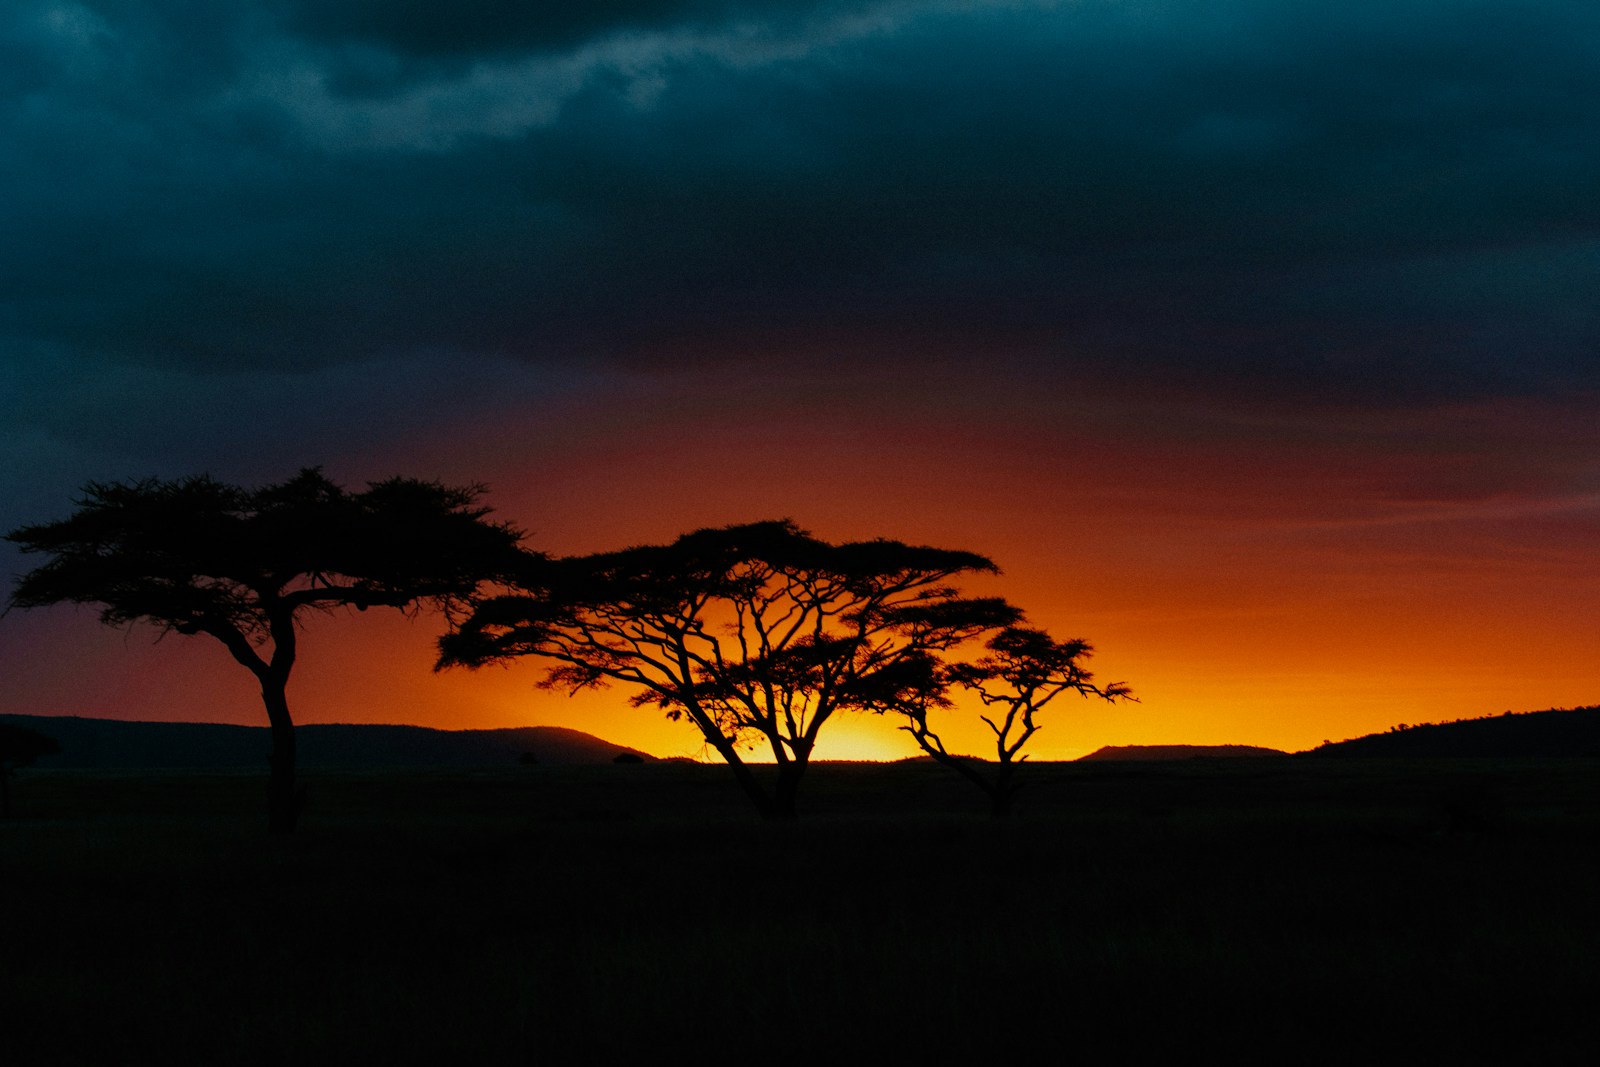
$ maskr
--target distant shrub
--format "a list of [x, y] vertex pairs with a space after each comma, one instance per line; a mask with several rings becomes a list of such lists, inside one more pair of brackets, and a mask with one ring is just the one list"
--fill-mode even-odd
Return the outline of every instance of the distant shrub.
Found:
[[10, 813], [9, 779], [14, 770], [31, 764], [41, 756], [59, 753], [59, 744], [55, 739], [30, 729], [9, 724], [0, 724], [0, 817], [8, 817]]

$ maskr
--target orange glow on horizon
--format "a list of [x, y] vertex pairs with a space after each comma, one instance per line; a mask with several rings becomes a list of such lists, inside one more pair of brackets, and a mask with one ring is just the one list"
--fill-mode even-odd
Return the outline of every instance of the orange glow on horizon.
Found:
[[[451, 440], [416, 440], [413, 455], [360, 457], [328, 473], [347, 484], [400, 472], [455, 482], [488, 480], [496, 513], [530, 530], [529, 546], [562, 555], [666, 541], [688, 529], [787, 516], [829, 541], [888, 537], [986, 553], [1005, 570], [968, 588], [1009, 598], [1055, 636], [1089, 639], [1098, 680], [1129, 682], [1140, 704], [1058, 698], [1029, 747], [1034, 759], [1072, 759], [1105, 745], [1239, 743], [1293, 750], [1410, 723], [1600, 702], [1600, 644], [1591, 621], [1600, 602], [1600, 501], [1583, 466], [1600, 450], [1592, 403], [1502, 405], [1301, 425], [1287, 415], [1243, 419], [1147, 402], [1052, 404], [981, 381], [940, 382], [937, 376], [909, 383], [800, 380], [782, 407], [736, 383], [649, 381], [601, 406], [580, 397], [539, 425], [484, 424]], [[432, 673], [438, 618], [377, 611], [309, 618], [289, 694], [299, 722], [399, 722], [458, 729], [560, 724], [663, 756], [703, 756], [695, 728], [628, 705], [622, 686], [570, 697], [537, 689], [538, 663]], [[27, 645], [1, 692], [0, 711], [254, 723], [265, 721], [252, 681], [213, 640], [106, 630], [86, 611], [59, 610], [6, 619], [5, 639]], [[849, 716], [824, 728], [816, 759], [896, 759], [917, 755], [915, 744], [886, 721]], [[944, 729], [951, 749], [988, 754], [989, 731], [970, 714]], [[1545, 443], [1537, 457], [1522, 443], [1538, 425]]]

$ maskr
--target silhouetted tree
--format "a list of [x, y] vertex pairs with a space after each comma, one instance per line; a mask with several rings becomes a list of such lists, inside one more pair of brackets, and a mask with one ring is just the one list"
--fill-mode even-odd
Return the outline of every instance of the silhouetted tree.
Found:
[[167, 632], [211, 635], [257, 678], [271, 729], [269, 824], [274, 832], [290, 832], [296, 823], [295, 738], [286, 692], [304, 612], [384, 606], [414, 612], [421, 603], [438, 607], [449, 617], [464, 614], [482, 583], [513, 571], [521, 534], [511, 526], [486, 519], [490, 509], [477, 503], [483, 489], [396, 478], [349, 493], [312, 468], [282, 483], [248, 491], [207, 477], [88, 485], [71, 518], [19, 528], [7, 536], [25, 551], [46, 554], [50, 560], [21, 578], [10, 599], [14, 608], [67, 602], [99, 605], [101, 622], [116, 626], [147, 620]]
[[31, 765], [38, 757], [59, 752], [59, 744], [55, 739], [31, 729], [10, 724], [0, 723], [0, 818], [10, 817], [10, 777], [15, 769]]
[[[1009, 815], [1018, 785], [1014, 777], [1017, 767], [1028, 758], [1021, 750], [1040, 727], [1034, 716], [1054, 699], [1067, 691], [1111, 700], [1132, 698], [1130, 689], [1122, 682], [1098, 687], [1082, 664], [1093, 648], [1082, 640], [1057, 641], [1041, 630], [1013, 624], [986, 641], [986, 654], [974, 662], [943, 663], [925, 659], [919, 675], [908, 677], [894, 704], [907, 721], [903, 727], [929, 756], [960, 773], [989, 796], [993, 815]], [[950, 753], [927, 719], [932, 709], [953, 707], [952, 690], [966, 691], [976, 696], [991, 712], [979, 716], [995, 736], [996, 760], [993, 765]]]
[[[474, 666], [527, 654], [554, 661], [540, 685], [573, 691], [619, 681], [637, 688], [632, 704], [659, 707], [672, 719], [687, 718], [728, 765], [755, 807], [768, 819], [794, 816], [798, 786], [823, 726], [841, 710], [880, 709], [907, 665], [1015, 620], [1017, 612], [1002, 600], [963, 597], [949, 580], [968, 572], [995, 572], [994, 563], [979, 555], [881, 540], [835, 545], [813, 537], [785, 520], [690, 532], [672, 543], [580, 557], [537, 561], [519, 581], [519, 592], [485, 601], [463, 625], [441, 639], [440, 666]], [[741, 748], [764, 746], [777, 766], [770, 792], [741, 756]]]

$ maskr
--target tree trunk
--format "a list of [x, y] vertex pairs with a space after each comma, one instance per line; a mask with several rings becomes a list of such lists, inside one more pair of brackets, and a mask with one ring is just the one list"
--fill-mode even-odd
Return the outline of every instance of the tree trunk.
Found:
[[1007, 787], [1005, 765], [1001, 765], [1000, 776], [996, 781], [992, 781], [979, 770], [972, 766], [966, 758], [949, 754], [941, 746], [931, 742], [924, 736], [913, 732], [913, 736], [925, 752], [938, 763], [954, 770], [982, 791], [991, 801], [991, 814], [1001, 818], [1010, 812], [1010, 792]]
[[271, 748], [268, 798], [269, 810], [269, 833], [288, 834], [296, 828], [301, 803], [296, 790], [296, 742], [293, 723], [289, 713], [284, 682], [263, 680], [262, 693], [270, 724]]
[[991, 792], [991, 816], [997, 818], [1007, 818], [1011, 813], [1014, 790], [1001, 785]]
[[709, 738], [707, 739], [722, 757], [733, 773], [739, 785], [764, 819], [773, 819], [774, 802], [748, 765], [740, 757], [734, 744]]
[[991, 787], [988, 791], [991, 799], [991, 815], [996, 818], [1006, 818], [1012, 813], [1013, 799], [1019, 787], [1013, 782], [1012, 775], [1017, 765], [1003, 758], [999, 764]]
[[799, 761], [793, 761], [779, 765], [771, 809], [765, 816], [769, 821], [794, 820], [797, 816], [797, 797], [800, 780], [806, 764]]

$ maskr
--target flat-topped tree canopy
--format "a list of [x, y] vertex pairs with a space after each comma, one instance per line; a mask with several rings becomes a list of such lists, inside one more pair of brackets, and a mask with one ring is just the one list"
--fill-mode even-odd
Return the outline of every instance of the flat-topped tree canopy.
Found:
[[520, 530], [488, 518], [491, 509], [478, 503], [483, 486], [455, 487], [397, 476], [352, 493], [332, 482], [317, 468], [306, 468], [285, 482], [250, 490], [205, 476], [89, 484], [68, 519], [17, 528], [6, 537], [25, 551], [51, 557], [19, 580], [10, 598], [13, 608], [73, 603], [98, 605], [100, 620], [113, 626], [145, 621], [177, 634], [209, 634], [258, 679], [273, 731], [272, 828], [292, 829], [294, 742], [285, 689], [296, 656], [297, 630], [303, 612], [383, 606], [412, 611], [427, 603], [453, 619], [464, 615], [485, 583], [505, 581], [527, 565]]
[[427, 602], [448, 611], [461, 611], [483, 581], [508, 577], [519, 565], [519, 532], [508, 524], [485, 521], [491, 509], [477, 503], [482, 486], [456, 487], [396, 477], [352, 493], [331, 482], [316, 468], [307, 468], [286, 482], [251, 491], [207, 477], [89, 484], [69, 519], [15, 529], [6, 539], [52, 559], [20, 578], [10, 598], [13, 606], [30, 607], [65, 602], [98, 604], [102, 621], [116, 626], [143, 620], [184, 633], [231, 631], [262, 639], [271, 637], [270, 616], [284, 609], [387, 606], [408, 609]]
[[[886, 694], [887, 707], [905, 718], [903, 727], [934, 760], [955, 769], [989, 796], [993, 815], [1008, 815], [1018, 786], [1014, 778], [1017, 767], [1029, 758], [1021, 750], [1040, 728], [1036, 715], [1067, 691], [1111, 701], [1136, 699], [1126, 683], [1097, 684], [1085, 664], [1094, 648], [1082, 639], [1057, 640], [1040, 628], [1022, 625], [1020, 619], [987, 638], [984, 655], [975, 660], [946, 664], [928, 659], [908, 670], [901, 690]], [[992, 773], [968, 758], [950, 753], [929, 720], [931, 710], [952, 708], [950, 693], [957, 688], [975, 695], [988, 711], [979, 716], [994, 736], [995, 756]]]
[[[881, 710], [884, 687], [912, 663], [1014, 621], [1019, 613], [1002, 599], [966, 597], [953, 581], [964, 574], [997, 572], [994, 562], [976, 553], [918, 546], [885, 539], [835, 544], [816, 538], [787, 519], [697, 530], [670, 542], [578, 557], [531, 560], [511, 594], [486, 600], [465, 623], [441, 639], [440, 666], [477, 665], [530, 654], [551, 661], [541, 685], [574, 690], [620, 681], [636, 688], [632, 703], [660, 707], [672, 719], [688, 718], [729, 765], [760, 810], [777, 818], [793, 815], [795, 790], [824, 724], [842, 710]], [[770, 795], [749, 772], [739, 751], [756, 744], [765, 747], [778, 767], [778, 785]]]

